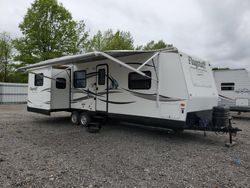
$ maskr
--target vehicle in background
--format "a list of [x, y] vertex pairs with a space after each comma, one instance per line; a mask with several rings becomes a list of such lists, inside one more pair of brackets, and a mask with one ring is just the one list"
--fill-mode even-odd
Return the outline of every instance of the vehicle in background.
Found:
[[250, 110], [250, 76], [249, 72], [245, 69], [214, 69], [213, 71], [216, 84], [219, 95], [219, 105], [229, 106], [231, 111], [244, 112], [249, 112]]

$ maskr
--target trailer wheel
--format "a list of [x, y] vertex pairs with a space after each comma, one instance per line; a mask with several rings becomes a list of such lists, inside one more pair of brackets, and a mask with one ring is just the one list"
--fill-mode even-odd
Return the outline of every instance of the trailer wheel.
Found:
[[79, 125], [79, 119], [80, 121], [79, 113], [77, 111], [73, 111], [71, 115], [71, 120], [72, 124], [77, 125]]
[[80, 125], [85, 126], [83, 127], [87, 127], [90, 121], [90, 117], [88, 113], [86, 112], [82, 112], [80, 115]]

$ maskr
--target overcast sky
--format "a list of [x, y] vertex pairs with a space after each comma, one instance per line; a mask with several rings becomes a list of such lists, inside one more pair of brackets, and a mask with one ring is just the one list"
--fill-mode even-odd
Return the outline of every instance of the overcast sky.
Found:
[[[206, 59], [210, 61], [215, 66], [236, 68], [237, 67], [242, 68], [247, 67], [250, 71], [250, 0], [175, 0], [156, 0], [152, 1], [142, 0], [128, 0], [124, 1], [112, 0], [58, 0], [71, 12], [74, 20], [84, 20], [88, 28], [92, 34], [99, 30], [105, 30], [110, 28], [115, 30], [118, 29], [130, 31], [134, 38], [135, 44], [144, 44], [151, 40], [158, 40], [162, 39], [168, 43], [172, 44], [183, 51]], [[0, 32], [6, 31], [10, 33], [12, 37], [21, 36], [18, 25], [22, 20], [28, 8], [33, 0], [0, 0]]]

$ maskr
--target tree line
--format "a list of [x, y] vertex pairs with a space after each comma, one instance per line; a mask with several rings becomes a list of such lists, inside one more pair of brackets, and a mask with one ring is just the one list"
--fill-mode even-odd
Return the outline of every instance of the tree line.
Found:
[[79, 21], [75, 21], [72, 17], [71, 13], [60, 3], [55, 0], [35, 0], [31, 5], [19, 26], [19, 28], [22, 33], [22, 37], [17, 38], [13, 38], [6, 32], [0, 33], [0, 82], [27, 82], [27, 74], [16, 71], [19, 67], [58, 57], [94, 51], [123, 50], [152, 50], [164, 48], [171, 46], [162, 40], [156, 41], [152, 40], [145, 45], [135, 46], [133, 37], [129, 31], [124, 31], [118, 30], [114, 31], [111, 29], [104, 31], [98, 31], [92, 37], [86, 27], [84, 20]]

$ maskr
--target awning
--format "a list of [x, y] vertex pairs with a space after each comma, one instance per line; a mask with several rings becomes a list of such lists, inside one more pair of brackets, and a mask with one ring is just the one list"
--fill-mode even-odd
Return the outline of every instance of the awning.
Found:
[[[144, 66], [151, 60], [157, 56], [161, 51], [175, 51], [178, 49], [171, 47], [171, 48], [149, 51], [139, 51], [123, 50], [119, 50], [103, 52], [98, 52], [98, 51], [75, 55], [61, 57], [47, 60], [34, 64], [23, 67], [18, 70], [20, 70], [24, 71], [35, 68], [47, 66], [62, 65], [73, 64], [78, 62], [82, 63], [86, 63], [87, 62], [108, 59], [121, 65], [122, 66], [127, 68], [138, 73], [139, 74], [147, 77], [147, 75], [139, 70]], [[123, 57], [128, 56], [135, 55], [138, 54], [151, 54], [153, 55], [138, 68], [136, 69], [133, 67], [125, 63], [118, 59], [119, 57]]]
[[47, 60], [39, 62], [39, 63], [28, 65], [19, 69], [20, 70], [26, 70], [39, 67], [57, 65], [63, 65], [72, 64], [77, 62], [86, 63], [86, 62], [102, 60], [107, 59], [107, 57], [105, 57], [100, 53], [104, 53], [115, 58], [123, 57], [133, 55], [145, 53], [152, 53], [156, 51], [109, 51], [107, 52], [91, 52], [82, 54], [65, 56], [57, 58]]

